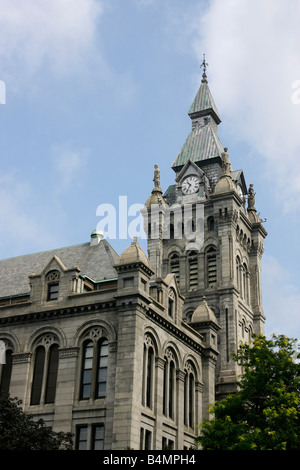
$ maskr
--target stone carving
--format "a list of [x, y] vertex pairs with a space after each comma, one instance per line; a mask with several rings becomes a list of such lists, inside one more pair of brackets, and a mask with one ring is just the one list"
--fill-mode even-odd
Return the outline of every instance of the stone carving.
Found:
[[160, 181], [160, 171], [158, 165], [154, 165], [155, 170], [154, 171], [154, 177], [153, 179], [155, 188], [161, 190]]

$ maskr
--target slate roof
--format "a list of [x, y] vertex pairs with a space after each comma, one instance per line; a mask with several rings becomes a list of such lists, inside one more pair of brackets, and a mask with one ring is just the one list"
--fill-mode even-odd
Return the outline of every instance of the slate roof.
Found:
[[29, 293], [29, 282], [28, 275], [32, 273], [40, 274], [47, 265], [52, 259], [56, 255], [67, 269], [78, 265], [81, 270], [81, 274], [86, 275], [95, 281], [100, 281], [106, 279], [112, 279], [117, 277], [116, 269], [112, 266], [118, 262], [119, 256], [104, 238], [96, 246], [90, 246], [89, 242], [77, 245], [21, 256], [0, 260], [0, 297], [6, 297], [19, 295]]
[[169, 186], [166, 191], [163, 197], [165, 197], [164, 198], [168, 204], [170, 206], [176, 202], [176, 184]]

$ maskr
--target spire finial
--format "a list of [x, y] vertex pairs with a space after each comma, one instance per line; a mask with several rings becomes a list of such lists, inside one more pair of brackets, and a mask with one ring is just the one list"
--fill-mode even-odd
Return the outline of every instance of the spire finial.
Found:
[[203, 61], [200, 67], [201, 69], [203, 66], [203, 72], [206, 73], [206, 67], [210, 66], [209, 65], [206, 61], [205, 58], [205, 54], [203, 54]]
[[202, 82], [206, 81], [207, 76], [206, 75], [206, 68], [210, 65], [206, 62], [205, 58], [205, 54], [203, 54], [203, 61], [200, 67], [201, 68], [203, 68], [203, 76], [202, 74], [203, 79]]

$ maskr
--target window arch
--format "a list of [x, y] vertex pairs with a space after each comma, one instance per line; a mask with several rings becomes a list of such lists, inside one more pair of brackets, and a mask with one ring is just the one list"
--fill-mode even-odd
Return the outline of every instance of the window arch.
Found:
[[13, 350], [12, 346], [5, 341], [0, 340], [0, 348], [3, 347], [3, 351], [0, 351], [2, 362], [0, 365], [0, 392], [3, 393], [8, 394], [9, 392], [11, 378], [12, 370]]
[[45, 349], [42, 345], [36, 348], [35, 355], [35, 360], [33, 377], [31, 393], [31, 405], [35, 405], [40, 404], [42, 389], [43, 378], [44, 374], [45, 360]]
[[49, 334], [44, 336], [37, 345], [37, 346], [34, 352], [34, 362], [30, 401], [30, 405], [48, 404], [56, 402], [55, 401], [59, 361], [59, 346], [57, 342], [57, 338], [53, 335]]
[[246, 262], [242, 263], [240, 258], [238, 255], [236, 258], [236, 284], [241, 296], [245, 301], [248, 305], [250, 302], [250, 290], [249, 273], [248, 268]]
[[150, 335], [146, 333], [144, 342], [143, 363], [143, 374], [142, 397], [142, 403], [143, 405], [152, 409], [154, 405], [155, 376], [155, 362], [156, 350], [154, 341]]
[[192, 363], [188, 361], [185, 367], [184, 395], [184, 424], [192, 429], [195, 425], [195, 418], [196, 396], [196, 374], [195, 369]]
[[176, 392], [176, 362], [174, 354], [172, 350], [168, 348], [165, 355], [164, 360], [165, 360], [164, 367], [163, 395], [163, 414], [171, 419], [175, 419], [175, 414]]
[[46, 388], [45, 399], [45, 403], [54, 403], [56, 390], [57, 380], [58, 367], [59, 359], [59, 349], [57, 344], [53, 344], [49, 350], [48, 368], [47, 375]]
[[97, 331], [96, 339], [87, 339], [83, 342], [82, 353], [81, 378], [80, 389], [80, 399], [84, 400], [102, 398], [106, 397], [107, 389], [107, 381], [108, 359], [109, 352], [108, 349], [108, 339], [105, 337], [98, 338], [99, 329]]

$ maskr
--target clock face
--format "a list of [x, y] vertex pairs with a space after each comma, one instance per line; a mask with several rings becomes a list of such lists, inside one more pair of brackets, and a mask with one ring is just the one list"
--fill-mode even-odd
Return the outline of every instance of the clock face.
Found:
[[196, 176], [190, 176], [186, 178], [185, 178], [182, 184], [182, 190], [183, 194], [192, 194], [198, 191], [199, 189], [199, 184], [200, 182], [198, 177]]

